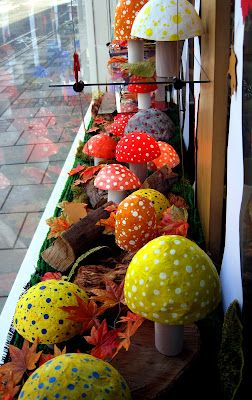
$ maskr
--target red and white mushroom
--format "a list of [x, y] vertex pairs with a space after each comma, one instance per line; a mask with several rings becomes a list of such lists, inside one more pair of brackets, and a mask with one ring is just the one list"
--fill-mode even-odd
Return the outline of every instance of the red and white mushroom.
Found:
[[[154, 78], [149, 78], [133, 75], [130, 79], [128, 87], [128, 91], [131, 93], [137, 93], [138, 95], [138, 109], [147, 109], [151, 107], [151, 92], [155, 91], [157, 89], [157, 85]], [[147, 82], [154, 82], [152, 83], [145, 83]]]
[[127, 126], [128, 122], [133, 115], [134, 114], [126, 113], [120, 113], [114, 118], [114, 122], [108, 127], [109, 132], [115, 136], [120, 136], [120, 137], [124, 136], [125, 127]]
[[108, 134], [102, 133], [101, 133], [90, 138], [86, 143], [83, 149], [83, 153], [88, 155], [94, 157], [94, 165], [98, 165], [100, 161], [105, 161], [108, 159], [114, 158], [115, 156], [116, 143]]
[[148, 169], [154, 171], [161, 168], [166, 165], [170, 168], [173, 168], [177, 166], [180, 162], [179, 156], [173, 147], [167, 143], [165, 142], [159, 141], [157, 142], [161, 152], [161, 155], [149, 163], [148, 164]]
[[117, 145], [116, 150], [116, 157], [117, 161], [124, 162], [128, 162], [130, 170], [136, 174], [142, 183], [146, 179], [147, 175], [147, 162], [152, 160], [156, 158], [161, 154], [157, 141], [145, 132], [133, 132], [121, 138]]
[[141, 183], [135, 174], [126, 167], [119, 164], [110, 164], [103, 168], [98, 174], [93, 184], [100, 189], [104, 190], [108, 190], [108, 201], [112, 201], [116, 203], [120, 203], [127, 195], [126, 191], [134, 189], [140, 187]]

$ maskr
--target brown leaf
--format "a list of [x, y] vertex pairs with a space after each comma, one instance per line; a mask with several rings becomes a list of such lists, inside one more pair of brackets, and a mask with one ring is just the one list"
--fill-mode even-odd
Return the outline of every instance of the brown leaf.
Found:
[[0, 369], [1, 372], [10, 371], [13, 373], [13, 380], [16, 385], [22, 379], [23, 375], [27, 370], [30, 371], [34, 370], [39, 359], [43, 351], [36, 353], [36, 350], [38, 342], [37, 340], [33, 343], [31, 347], [29, 347], [29, 342], [25, 340], [22, 349], [20, 349], [12, 345], [9, 346], [9, 350], [11, 361], [3, 365]]
[[0, 371], [0, 398], [3, 400], [13, 400], [15, 395], [17, 394], [20, 388], [20, 386], [16, 386], [16, 385], [13, 378], [13, 372], [11, 371], [1, 372], [1, 368]]
[[109, 308], [111, 308], [115, 306], [120, 303], [125, 304], [124, 297], [124, 281], [123, 281], [118, 285], [114, 282], [108, 278], [104, 278], [104, 281], [106, 286], [106, 290], [100, 289], [93, 289], [90, 291], [96, 295], [96, 296], [90, 298], [93, 299], [104, 304], [102, 306], [100, 309], [104, 311]]
[[86, 207], [87, 209], [87, 204], [83, 203], [71, 202], [64, 201], [58, 205], [63, 211], [64, 215], [71, 225], [77, 222], [82, 218], [86, 217], [87, 216], [87, 212]]
[[58, 348], [56, 344], [54, 344], [54, 357], [60, 356], [61, 355], [66, 354], [66, 346], [64, 347], [62, 351]]

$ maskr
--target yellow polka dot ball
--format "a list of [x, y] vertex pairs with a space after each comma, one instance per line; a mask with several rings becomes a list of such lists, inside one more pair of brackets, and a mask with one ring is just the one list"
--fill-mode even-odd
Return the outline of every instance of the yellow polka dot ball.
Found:
[[206, 253], [196, 244], [188, 239], [181, 236], [173, 235], [161, 236], [149, 242], [135, 254], [128, 268], [126, 275], [124, 292], [127, 305], [132, 311], [143, 316], [148, 319], [156, 322], [174, 325], [180, 325], [194, 322], [205, 317], [210, 312], [214, 310], [220, 301], [221, 296], [219, 277], [214, 265]]
[[40, 344], [52, 344], [61, 342], [69, 339], [77, 334], [81, 332], [81, 324], [67, 319], [68, 314], [59, 307], [66, 306], [73, 306], [77, 305], [77, 301], [75, 294], [84, 299], [88, 299], [86, 293], [75, 284], [61, 280], [48, 280], [35, 285], [22, 295], [17, 304], [14, 317], [14, 326], [20, 335], [32, 343], [38, 337]]
[[71, 353], [69, 354], [61, 355], [47, 362], [37, 369], [28, 379], [25, 383], [21, 391], [18, 399], [28, 400], [29, 399], [48, 400], [55, 399], [78, 400], [131, 400], [131, 395], [127, 383], [117, 370], [109, 364], [92, 356], [85, 354], [79, 354]]
[[158, 220], [162, 219], [162, 215], [163, 211], [170, 207], [170, 204], [168, 200], [163, 194], [156, 190], [152, 189], [142, 189], [135, 191], [133, 194], [137, 196], [144, 197], [150, 200], [152, 203], [156, 212]]

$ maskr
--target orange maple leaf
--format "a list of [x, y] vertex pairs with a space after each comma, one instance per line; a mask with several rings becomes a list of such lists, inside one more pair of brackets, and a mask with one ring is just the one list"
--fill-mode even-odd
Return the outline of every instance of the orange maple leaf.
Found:
[[54, 354], [42, 354], [39, 361], [39, 366], [43, 365], [43, 364], [52, 359], [60, 355], [65, 354], [66, 354], [66, 346], [64, 347], [62, 351], [54, 344]]
[[101, 128], [97, 127], [93, 127], [89, 129], [85, 132], [88, 133], [92, 133], [97, 131]]
[[56, 238], [60, 236], [64, 231], [68, 229], [71, 225], [67, 217], [62, 213], [59, 217], [52, 217], [46, 220], [47, 225], [49, 225], [50, 229], [50, 231], [48, 235], [48, 238]]
[[23, 376], [23, 375], [27, 370], [30, 371], [34, 370], [39, 359], [43, 351], [36, 352], [38, 342], [37, 340], [33, 343], [31, 347], [29, 347], [29, 342], [25, 340], [22, 349], [20, 349], [12, 345], [9, 346], [9, 350], [11, 361], [7, 363], [0, 367], [0, 372], [12, 371], [13, 375], [13, 381], [15, 384], [19, 383]]
[[134, 322], [138, 322], [140, 319], [141, 323], [144, 321], [144, 318], [137, 314], [133, 313], [129, 311], [127, 312], [127, 316], [122, 316], [118, 322], [119, 323], [124, 322], [128, 323], [129, 321]]
[[80, 174], [81, 182], [81, 183], [85, 183], [92, 179], [97, 172], [101, 170], [101, 169], [105, 167], [105, 165], [103, 164], [100, 165], [88, 167]]
[[108, 121], [105, 119], [101, 117], [96, 117], [94, 121], [94, 124], [97, 125], [106, 124]]
[[13, 372], [11, 371], [7, 371], [4, 373], [0, 372], [0, 398], [3, 400], [13, 400], [15, 395], [17, 394], [20, 388], [20, 386], [16, 386], [16, 385], [13, 379]]
[[83, 324], [82, 328], [82, 332], [83, 332], [89, 329], [94, 326], [99, 326], [99, 320], [96, 318], [104, 312], [99, 308], [98, 308], [97, 304], [93, 301], [92, 300], [88, 302], [84, 300], [76, 294], [75, 294], [78, 304], [77, 306], [64, 306], [59, 308], [68, 313], [68, 315], [67, 319], [82, 323]]
[[95, 346], [91, 351], [91, 355], [104, 360], [105, 359], [113, 358], [115, 352], [119, 343], [118, 338], [118, 334], [120, 333], [120, 329], [113, 329], [109, 331], [108, 328], [106, 319], [104, 319], [101, 324], [98, 328], [94, 327], [92, 328], [90, 336], [84, 336], [85, 340], [90, 344]]
[[64, 347], [62, 351], [58, 348], [56, 344], [54, 344], [54, 353], [53, 358], [61, 355], [66, 354], [66, 346]]
[[101, 219], [95, 224], [98, 225], [106, 227], [104, 228], [106, 229], [102, 232], [105, 234], [114, 234], [115, 230], [115, 218], [116, 214], [115, 212], [111, 212], [109, 218], [105, 219]]
[[104, 278], [105, 286], [106, 284], [106, 289], [93, 289], [90, 291], [96, 295], [96, 296], [90, 298], [100, 302], [104, 304], [99, 308], [103, 312], [109, 308], [111, 308], [115, 306], [120, 303], [125, 304], [124, 295], [124, 281], [123, 281], [118, 285], [114, 282], [108, 278]]
[[[133, 322], [133, 320], [131, 319], [128, 320], [127, 323], [125, 330], [123, 332], [119, 332], [118, 336], [119, 336], [120, 339], [122, 339], [119, 344], [115, 354], [114, 353], [114, 357], [120, 350], [120, 349], [125, 348], [125, 349], [127, 352], [131, 344], [131, 337], [135, 334], [138, 329], [142, 324], [144, 320], [145, 319], [138, 316], [137, 315], [138, 319]], [[127, 318], [131, 318], [133, 317], [131, 316]], [[122, 322], [122, 317], [121, 320]]]
[[68, 173], [69, 176], [72, 176], [82, 171], [87, 167], [85, 166], [80, 164], [79, 163], [76, 167], [71, 169]]

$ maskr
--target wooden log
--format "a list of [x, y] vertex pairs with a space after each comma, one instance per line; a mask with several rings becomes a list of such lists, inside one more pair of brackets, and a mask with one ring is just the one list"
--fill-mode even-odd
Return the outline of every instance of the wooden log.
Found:
[[178, 181], [178, 174], [174, 173], [171, 169], [166, 166], [165, 166], [160, 169], [152, 174], [145, 180], [140, 188], [141, 189], [149, 188], [154, 189], [166, 195], [172, 185]]
[[200, 349], [200, 337], [198, 329], [195, 325], [191, 325], [185, 326], [184, 335], [184, 344], [182, 352], [177, 357], [168, 357], [163, 355], [156, 350], [154, 342], [154, 324], [149, 321], [145, 321], [144, 323], [133, 337], [131, 346], [127, 352], [121, 350], [111, 363], [124, 377], [128, 383], [130, 388], [133, 400], [149, 400], [168, 399], [169, 394], [180, 382], [180, 378], [186, 374], [198, 360]]
[[52, 245], [41, 254], [42, 258], [51, 266], [58, 271], [64, 272], [73, 264], [76, 259], [86, 251], [97, 245], [97, 240], [101, 237], [104, 227], [98, 226], [95, 224], [101, 219], [109, 218], [109, 213], [104, 208], [113, 203], [107, 203], [103, 206], [90, 212], [87, 216], [71, 226], [68, 230], [63, 233], [61, 237], [57, 238]]
[[99, 207], [107, 202], [107, 191], [99, 189], [98, 188], [94, 186], [94, 177], [93, 179], [87, 182], [83, 187], [88, 197], [90, 203], [93, 209], [94, 208]]

